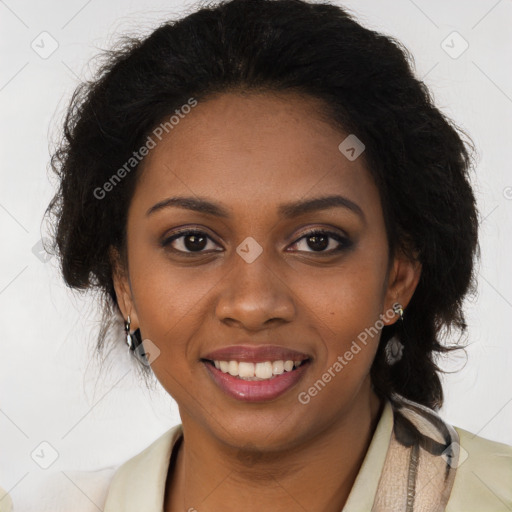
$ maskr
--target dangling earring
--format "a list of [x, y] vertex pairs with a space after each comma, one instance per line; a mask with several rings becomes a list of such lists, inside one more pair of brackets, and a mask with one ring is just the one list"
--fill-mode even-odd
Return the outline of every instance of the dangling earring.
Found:
[[[389, 339], [385, 347], [385, 353], [386, 361], [390, 366], [396, 363], [401, 359], [403, 354], [404, 346], [399, 340], [396, 334], [391, 338]], [[403, 322], [403, 309], [401, 304], [395, 303], [393, 306], [393, 311], [400, 316], [398, 322]]]
[[131, 322], [129, 314], [128, 316], [125, 325], [126, 342], [129, 348], [129, 350], [133, 351], [134, 349], [134, 345], [131, 334], [130, 333], [130, 324]]
[[125, 336], [126, 336], [125, 340], [128, 346], [130, 351], [135, 351], [142, 343], [141, 335], [140, 333], [140, 329], [137, 329], [132, 335], [130, 332], [130, 328], [131, 320], [129, 314], [125, 323]]

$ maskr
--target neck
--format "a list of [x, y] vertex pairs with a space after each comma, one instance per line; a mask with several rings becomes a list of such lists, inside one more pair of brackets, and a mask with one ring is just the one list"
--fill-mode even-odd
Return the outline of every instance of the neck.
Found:
[[366, 454], [381, 413], [382, 404], [372, 390], [368, 389], [366, 396], [355, 399], [351, 409], [311, 439], [285, 451], [266, 453], [257, 452], [237, 447], [228, 447], [194, 423], [182, 416], [184, 437], [178, 452], [174, 469], [169, 467], [164, 512], [188, 511], [215, 512], [228, 509], [254, 512], [266, 509], [281, 512], [312, 510], [326, 512], [339, 512], [344, 506]]

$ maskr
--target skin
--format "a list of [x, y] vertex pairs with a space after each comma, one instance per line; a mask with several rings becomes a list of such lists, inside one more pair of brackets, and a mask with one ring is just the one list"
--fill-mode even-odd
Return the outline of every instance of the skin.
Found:
[[[381, 334], [376, 336], [305, 406], [298, 401], [298, 393], [311, 387], [360, 334], [398, 301], [405, 309], [418, 283], [421, 266], [399, 254], [390, 260], [379, 193], [361, 157], [350, 162], [337, 148], [347, 135], [320, 117], [318, 100], [293, 94], [241, 94], [229, 93], [201, 102], [162, 139], [146, 158], [130, 207], [127, 222], [127, 266], [113, 249], [114, 282], [120, 308], [125, 318], [130, 314], [132, 330], [140, 328], [143, 339], [153, 342], [161, 352], [151, 365], [156, 377], [178, 404], [185, 438], [178, 452], [175, 470], [168, 475], [164, 508], [168, 512], [196, 509], [200, 512], [227, 510], [320, 511], [339, 511], [344, 506], [365, 455], [383, 406], [372, 389], [369, 374]], [[243, 341], [255, 344], [277, 344], [309, 354], [313, 359], [299, 384], [273, 401], [248, 404], [225, 395], [212, 380], [200, 358], [215, 349]], [[365, 218], [341, 206], [305, 213], [287, 220], [276, 212], [280, 204], [338, 193], [358, 204]], [[201, 253], [186, 257], [159, 243], [183, 225], [203, 230], [211, 239]], [[195, 196], [220, 203], [230, 214], [225, 218], [172, 206], [146, 216], [147, 209], [170, 196]], [[326, 256], [303, 237], [309, 228], [327, 229], [351, 240], [352, 246]], [[250, 235], [264, 250], [256, 260], [249, 264], [235, 252], [238, 245]], [[170, 244], [177, 250], [188, 251], [183, 237]], [[324, 253], [341, 245], [331, 237]], [[384, 320], [387, 325], [399, 319], [396, 315]]]

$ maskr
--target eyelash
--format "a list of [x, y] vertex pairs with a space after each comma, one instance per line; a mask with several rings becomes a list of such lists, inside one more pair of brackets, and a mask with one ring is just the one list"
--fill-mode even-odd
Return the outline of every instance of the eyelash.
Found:
[[[348, 249], [352, 246], [352, 242], [347, 238], [342, 236], [338, 233], [322, 229], [312, 229], [302, 234], [292, 245], [296, 245], [301, 240], [312, 236], [319, 235], [327, 236], [335, 240], [340, 244], [337, 248], [326, 251], [299, 251], [313, 254], [326, 255], [336, 254]], [[161, 245], [164, 247], [168, 247], [175, 240], [192, 235], [204, 236], [215, 243], [206, 233], [205, 231], [193, 229], [188, 229], [176, 233], [162, 241]], [[200, 254], [206, 254], [209, 252], [222, 252], [220, 251], [182, 251], [169, 247], [172, 251], [181, 255], [192, 256]]]

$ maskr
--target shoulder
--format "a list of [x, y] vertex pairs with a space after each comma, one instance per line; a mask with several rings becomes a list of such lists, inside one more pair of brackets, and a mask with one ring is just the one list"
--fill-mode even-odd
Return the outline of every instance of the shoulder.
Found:
[[[24, 493], [11, 492], [10, 496], [0, 487], [0, 512], [11, 512], [15, 510], [22, 510], [26, 512], [94, 512], [102, 511], [111, 512], [141, 510], [152, 512], [161, 508], [157, 508], [160, 497], [160, 487], [165, 481], [167, 465], [169, 461], [167, 454], [181, 430], [181, 425], [177, 425], [166, 432], [143, 450], [123, 463], [91, 471], [83, 471], [68, 469], [53, 472], [35, 473], [24, 482]], [[153, 508], [146, 506], [151, 499], [155, 501]]]
[[[129, 459], [119, 466], [112, 480], [112, 484], [119, 485], [125, 482], [128, 483], [129, 479], [146, 470], [156, 469], [155, 466], [158, 463], [166, 465], [169, 462], [168, 457], [170, 451], [175, 441], [181, 432], [181, 424], [173, 427], [159, 437], [148, 446], [136, 455]], [[134, 482], [129, 482], [131, 486]]]
[[115, 512], [119, 511], [128, 512], [143, 510], [147, 512], [160, 511], [162, 506], [168, 469], [172, 450], [175, 443], [182, 433], [182, 425], [178, 424], [167, 431], [141, 452], [125, 462], [118, 468], [112, 479], [105, 502], [104, 512]]
[[512, 509], [512, 446], [486, 439], [458, 427], [454, 427], [459, 436], [460, 448], [460, 459], [458, 465], [451, 495], [447, 505], [446, 512], [480, 512], [484, 510], [488, 512], [508, 511]]

